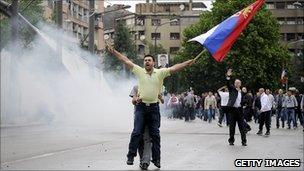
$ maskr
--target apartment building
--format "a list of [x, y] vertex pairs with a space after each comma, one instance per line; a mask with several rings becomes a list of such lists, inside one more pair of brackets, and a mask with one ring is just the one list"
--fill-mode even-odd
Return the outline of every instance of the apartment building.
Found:
[[[63, 26], [62, 26], [64, 30], [70, 32], [82, 43], [86, 46], [88, 44], [89, 24], [89, 18], [90, 14], [89, 7], [89, 0], [63, 0], [62, 14], [63, 18]], [[96, 47], [97, 53], [102, 51], [104, 48], [104, 43], [103, 24], [101, 18], [97, 18], [95, 24], [94, 43]], [[48, 0], [43, 2], [44, 9], [44, 16], [46, 20], [52, 22], [52, 18], [54, 17], [54, 0]], [[104, 10], [104, 1], [95, 0], [95, 13], [102, 13]]]
[[304, 1], [302, 0], [266, 0], [266, 5], [267, 9], [269, 9], [277, 19], [280, 25], [280, 27], [281, 41], [288, 46], [290, 51], [297, 54], [302, 53], [303, 53], [303, 49], [304, 29]]
[[[130, 13], [116, 19], [116, 21], [120, 20], [124, 21], [126, 25], [132, 32], [134, 37], [134, 41], [136, 45], [138, 55], [142, 57], [144, 54], [153, 53], [153, 49], [149, 49], [149, 45], [157, 45], [161, 44], [167, 52], [172, 59], [176, 52], [180, 49], [183, 36], [182, 34], [184, 29], [190, 25], [196, 23], [199, 19], [199, 15], [203, 12], [207, 10], [206, 5], [202, 2], [192, 2], [192, 0], [185, 2], [157, 2], [154, 0], [151, 2], [147, 0], [146, 3], [137, 3], [135, 9], [135, 13]], [[105, 30], [105, 34], [109, 37], [109, 42], [113, 42], [113, 37], [115, 30], [113, 29]]]

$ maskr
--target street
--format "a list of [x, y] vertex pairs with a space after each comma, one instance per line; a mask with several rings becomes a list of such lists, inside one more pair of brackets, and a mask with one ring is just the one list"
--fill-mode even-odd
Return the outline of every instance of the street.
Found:
[[[170, 120], [162, 117], [161, 130], [161, 149], [162, 153], [161, 170], [236, 170], [240, 169], [279, 170], [303, 170], [303, 136], [302, 127], [296, 130], [280, 129], [272, 128], [270, 137], [260, 136], [256, 136], [257, 128], [257, 124], [250, 123], [253, 129], [248, 134], [248, 147], [242, 146], [238, 129], [236, 129], [236, 140], [234, 146], [229, 146], [227, 141], [228, 137], [228, 127], [225, 126], [221, 128], [216, 125], [216, 120], [209, 124], [198, 119], [189, 123], [179, 120]], [[74, 170], [78, 169], [85, 170], [140, 170], [139, 165], [137, 156], [132, 167], [125, 164], [127, 150], [131, 129], [131, 125], [126, 129], [121, 129], [113, 131], [108, 127], [84, 125], [80, 126], [73, 125], [64, 126], [59, 125], [37, 125], [17, 127], [7, 127], [1, 128], [1, 170], [40, 170], [44, 169], [51, 170]], [[234, 165], [234, 159], [267, 159], [265, 158], [278, 159], [301, 159], [301, 168], [292, 168], [288, 167], [282, 168], [236, 168]], [[151, 171], [157, 169], [152, 163], [149, 168]]]

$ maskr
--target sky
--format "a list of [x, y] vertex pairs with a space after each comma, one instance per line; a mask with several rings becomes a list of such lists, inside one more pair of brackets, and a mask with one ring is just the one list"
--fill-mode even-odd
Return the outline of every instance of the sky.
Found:
[[[144, 3], [147, 1], [145, 0], [105, 0], [105, 4], [104, 2], [105, 7], [109, 5], [118, 4], [122, 4], [129, 5], [132, 7], [129, 9], [131, 12], [135, 12], [135, 4], [140, 3]], [[204, 2], [207, 7], [207, 8], [211, 8], [212, 2], [214, 0], [193, 0], [193, 2]], [[187, 2], [190, 0], [157, 0], [157, 2]], [[152, 2], [152, 0], [149, 1]]]

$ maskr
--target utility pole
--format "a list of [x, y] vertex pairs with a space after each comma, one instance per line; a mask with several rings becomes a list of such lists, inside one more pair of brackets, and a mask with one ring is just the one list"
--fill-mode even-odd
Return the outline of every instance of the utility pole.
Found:
[[93, 53], [94, 53], [94, 39], [95, 23], [95, 0], [90, 0], [89, 3], [89, 9], [90, 13], [89, 18], [89, 40], [88, 47], [90, 52]]
[[[63, 22], [62, 9], [62, 0], [59, 0], [55, 1], [55, 10], [57, 15], [56, 16], [56, 21], [58, 30], [60, 30], [62, 27]], [[57, 34], [56, 36], [57, 48], [56, 47], [57, 51], [58, 60], [61, 61], [62, 57], [62, 40], [61, 36]]]
[[63, 19], [62, 18], [62, 0], [57, 0], [56, 2], [55, 0], [55, 4], [56, 14], [57, 12], [56, 20], [58, 28], [62, 28]]
[[12, 14], [10, 22], [11, 22], [11, 28], [12, 32], [11, 33], [12, 39], [11, 39], [14, 44], [15, 44], [18, 38], [18, 29], [19, 31], [18, 26], [18, 0], [13, 0], [11, 4], [11, 14]]

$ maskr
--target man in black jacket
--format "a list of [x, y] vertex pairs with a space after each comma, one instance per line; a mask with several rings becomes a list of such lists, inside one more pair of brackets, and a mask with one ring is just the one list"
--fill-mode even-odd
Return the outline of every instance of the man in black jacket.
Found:
[[242, 110], [242, 106], [241, 104], [242, 100], [241, 81], [238, 79], [236, 79], [233, 86], [230, 82], [231, 82], [232, 69], [229, 69], [226, 74], [227, 84], [227, 85], [229, 92], [229, 96], [228, 103], [227, 105], [230, 118], [229, 131], [230, 137], [228, 141], [230, 145], [234, 145], [235, 138], [234, 140], [236, 121], [238, 125], [240, 132], [243, 146], [247, 146], [246, 133], [245, 134], [244, 122], [244, 118]]

